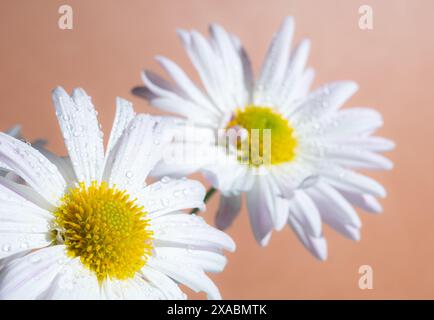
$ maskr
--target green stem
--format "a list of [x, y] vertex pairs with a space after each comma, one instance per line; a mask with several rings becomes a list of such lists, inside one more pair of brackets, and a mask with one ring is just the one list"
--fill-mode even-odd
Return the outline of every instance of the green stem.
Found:
[[[204, 203], [208, 203], [207, 202], [213, 195], [217, 190], [216, 188], [212, 187], [207, 191], [207, 192], [204, 198]], [[193, 214], [197, 214], [197, 213], [199, 210], [199, 208], [195, 208], [189, 213]]]

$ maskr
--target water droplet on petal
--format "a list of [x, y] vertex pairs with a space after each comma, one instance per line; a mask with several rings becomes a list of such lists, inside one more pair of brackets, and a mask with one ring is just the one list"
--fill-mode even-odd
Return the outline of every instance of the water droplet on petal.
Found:
[[20, 248], [25, 249], [27, 249], [29, 246], [30, 245], [26, 242], [22, 242], [20, 245]]
[[30, 262], [35, 264], [41, 261], [41, 257], [40, 256], [36, 254], [33, 254], [29, 256], [29, 260]]

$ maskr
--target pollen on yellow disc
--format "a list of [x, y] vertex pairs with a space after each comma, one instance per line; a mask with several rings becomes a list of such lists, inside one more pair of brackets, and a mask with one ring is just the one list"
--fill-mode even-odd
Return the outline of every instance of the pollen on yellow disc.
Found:
[[54, 237], [63, 240], [69, 256], [79, 258], [83, 265], [95, 273], [100, 282], [108, 278], [120, 280], [130, 278], [143, 267], [152, 251], [152, 233], [149, 229], [149, 222], [146, 218], [146, 213], [143, 208], [137, 205], [135, 200], [131, 200], [126, 192], [111, 188], [104, 181], [100, 184], [93, 182], [88, 188], [82, 182], [77, 187], [70, 190], [62, 199], [62, 204], [54, 211], [56, 229]]
[[[247, 158], [250, 165], [257, 166], [264, 164], [264, 150], [266, 150], [264, 142], [269, 140], [264, 140], [266, 128], [270, 135], [270, 161], [272, 165], [292, 161], [295, 157], [295, 152], [297, 144], [297, 140], [294, 136], [294, 131], [287, 119], [269, 107], [251, 105], [241, 109], [237, 109], [232, 119], [225, 128], [239, 127], [246, 129], [249, 136], [247, 140], [249, 148], [243, 149], [241, 140], [237, 142], [237, 146], [238, 150], [243, 151], [242, 158]], [[258, 130], [258, 141], [255, 143], [252, 137], [253, 128]], [[255, 155], [259, 155], [259, 159]]]

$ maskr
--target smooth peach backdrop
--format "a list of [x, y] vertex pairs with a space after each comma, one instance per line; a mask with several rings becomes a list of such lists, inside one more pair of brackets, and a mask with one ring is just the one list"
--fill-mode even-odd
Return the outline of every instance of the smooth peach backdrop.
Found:
[[[152, 57], [158, 53], [173, 58], [197, 78], [175, 34], [176, 27], [193, 28], [205, 33], [210, 22], [218, 22], [242, 39], [257, 71], [273, 33], [287, 14], [296, 18], [296, 41], [308, 36], [313, 42], [310, 63], [317, 71], [316, 86], [327, 81], [350, 79], [359, 82], [360, 90], [346, 106], [373, 106], [383, 113], [385, 121], [381, 134], [397, 141], [397, 149], [389, 155], [396, 165], [392, 172], [371, 174], [387, 186], [388, 196], [383, 202], [385, 212], [378, 216], [362, 213], [362, 240], [357, 243], [345, 239], [329, 229], [324, 229], [329, 245], [329, 260], [319, 263], [302, 246], [289, 229], [274, 234], [268, 248], [259, 248], [253, 240], [245, 209], [229, 231], [238, 244], [237, 253], [228, 255], [229, 262], [225, 271], [213, 277], [225, 298], [258, 299], [264, 298], [293, 299], [328, 298], [361, 299], [374, 298], [434, 298], [434, 88], [434, 2], [429, 0], [387, 1], [239, 0], [137, 0], [47, 1], [2, 0], [0, 4], [0, 88], [1, 106], [0, 129], [4, 130], [16, 123], [23, 125], [25, 135], [29, 140], [40, 137], [49, 138], [50, 148], [57, 152], [65, 153], [50, 97], [51, 88], [61, 84], [68, 90], [81, 85], [92, 96], [107, 136], [114, 116], [115, 97], [119, 95], [134, 102], [137, 111], [159, 113], [144, 101], [132, 96], [129, 89], [140, 83], [139, 71], [145, 67], [161, 72]], [[358, 28], [358, 7], [363, 4], [372, 5], [374, 12], [374, 29], [366, 32]], [[74, 9], [74, 29], [64, 31], [57, 27], [59, 5], [67, 3]], [[365, 264], [372, 265], [374, 272], [374, 290], [358, 289], [358, 267]], [[213, 198], [204, 216], [211, 223], [219, 200]], [[191, 294], [201, 299], [203, 294]]]

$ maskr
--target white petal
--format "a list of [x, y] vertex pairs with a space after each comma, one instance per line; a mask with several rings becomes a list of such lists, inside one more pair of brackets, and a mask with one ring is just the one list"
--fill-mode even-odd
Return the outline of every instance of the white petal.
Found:
[[294, 89], [293, 90], [292, 97], [293, 101], [300, 100], [302, 99], [309, 93], [310, 89], [315, 77], [315, 71], [311, 68], [307, 68], [303, 73], [300, 78], [295, 85]]
[[145, 210], [149, 213], [151, 218], [155, 218], [164, 214], [178, 210], [193, 208], [204, 208], [204, 204], [203, 201], [206, 191], [202, 184], [195, 180], [181, 179], [170, 179], [166, 177], [159, 181], [148, 186], [139, 194], [138, 201], [144, 206]]
[[312, 118], [319, 119], [337, 110], [357, 91], [358, 87], [356, 83], [349, 81], [342, 81], [340, 82], [336, 82], [325, 85], [311, 93], [307, 97], [293, 113], [291, 116], [291, 120], [295, 125], [309, 120]]
[[360, 107], [356, 108], [343, 109], [334, 114], [325, 122], [323, 136], [327, 138], [327, 139], [349, 137], [356, 135], [364, 134], [372, 131], [382, 126], [383, 124], [383, 120], [381, 114], [376, 110], [369, 108], [363, 108]]
[[349, 168], [378, 170], [391, 170], [393, 167], [393, 163], [388, 159], [381, 155], [355, 147], [346, 145], [338, 144], [322, 143], [317, 147], [311, 148], [309, 152], [312, 156], [319, 158], [325, 157], [336, 164]]
[[110, 153], [114, 148], [125, 130], [129, 125], [135, 115], [135, 113], [131, 102], [128, 101], [117, 96], [116, 101], [116, 112], [109, 139], [106, 154], [106, 159]]
[[334, 143], [338, 143], [342, 145], [347, 145], [354, 146], [361, 149], [376, 152], [392, 151], [395, 147], [395, 143], [388, 139], [380, 137], [372, 136], [364, 136], [348, 137], [344, 135], [344, 136], [331, 139]]
[[37, 192], [48, 201], [55, 204], [62, 195], [65, 189], [66, 185], [65, 181], [54, 164], [53, 164], [35, 149], [25, 143], [15, 139], [3, 133], [0, 133], [0, 161], [5, 163], [17, 174], [22, 178]]
[[138, 272], [135, 277], [130, 279], [124, 280], [108, 280], [104, 282], [102, 287], [103, 293], [105, 299], [114, 300], [160, 300], [165, 298], [164, 293], [150, 283]]
[[151, 104], [155, 107], [167, 112], [176, 113], [197, 124], [211, 127], [215, 127], [218, 123], [217, 118], [213, 117], [209, 113], [205, 113], [201, 110], [193, 103], [186, 100], [181, 99], [177, 98], [156, 98], [151, 100]]
[[222, 156], [226, 159], [221, 159], [220, 155], [224, 154], [224, 151], [218, 150], [217, 161], [213, 164], [205, 166], [201, 170], [207, 181], [214, 187], [227, 196], [239, 194], [241, 192], [250, 190], [252, 187], [254, 182], [254, 178], [250, 169], [247, 165], [239, 163], [233, 156]]
[[207, 294], [208, 299], [222, 299], [218, 289], [215, 285], [206, 275], [200, 268], [196, 268], [192, 266], [188, 266], [183, 263], [183, 261], [176, 262], [172, 261], [167, 261], [162, 259], [151, 257], [148, 261], [149, 266], [165, 274], [176, 281], [182, 283], [196, 292], [203, 291]]
[[270, 191], [265, 176], [257, 176], [252, 189], [247, 194], [247, 204], [251, 226], [256, 240], [261, 246], [266, 246], [270, 240], [273, 224], [271, 215], [273, 214], [274, 206], [274, 195]]
[[191, 61], [199, 75], [206, 90], [210, 98], [217, 107], [222, 111], [228, 110], [228, 107], [225, 94], [223, 88], [225, 88], [223, 72], [223, 65], [220, 57], [215, 54], [206, 40], [198, 33], [194, 31], [190, 33], [183, 30], [178, 30], [178, 34]]
[[161, 216], [151, 220], [151, 228], [154, 232], [154, 237], [157, 244], [163, 246], [169, 244], [172, 246], [179, 246], [183, 247], [188, 246], [192, 249], [208, 248], [212, 248], [215, 250], [220, 250], [225, 249], [229, 251], [235, 251], [235, 244], [231, 238], [225, 233], [210, 226], [204, 221], [202, 217], [183, 213], [173, 213], [173, 214]]
[[339, 190], [342, 195], [351, 203], [357, 206], [362, 209], [371, 213], [381, 213], [383, 210], [382, 206], [374, 196], [367, 194], [365, 194], [350, 192], [343, 190]]
[[18, 139], [22, 138], [21, 137], [21, 133], [22, 129], [21, 125], [17, 125], [7, 130], [6, 133], [7, 134]]
[[0, 209], [0, 259], [6, 257], [11, 256], [17, 253], [48, 246], [51, 242], [49, 234], [49, 223], [53, 216], [47, 211], [25, 200], [21, 202], [17, 202], [18, 196], [8, 200], [3, 200]]
[[279, 231], [283, 229], [287, 222], [290, 209], [291, 200], [279, 196], [275, 196], [275, 203], [276, 219], [274, 222], [274, 226], [275, 230]]
[[306, 232], [303, 227], [300, 223], [295, 216], [291, 215], [288, 218], [288, 222], [291, 227], [296, 234], [299, 239], [308, 250], [319, 260], [323, 261], [327, 259], [327, 243], [323, 236], [318, 237], [314, 237]]
[[62, 175], [66, 182], [68, 186], [69, 187], [73, 185], [77, 180], [71, 161], [69, 157], [60, 157], [49, 151], [43, 147], [37, 149], [52, 163], [57, 167], [59, 171]]
[[315, 237], [320, 237], [322, 234], [322, 227], [321, 218], [317, 208], [315, 204], [309, 196], [305, 192], [301, 190], [297, 190], [294, 197], [291, 202], [291, 214], [295, 216], [296, 220], [300, 223], [305, 231], [311, 235]]
[[241, 195], [227, 196], [221, 194], [219, 208], [216, 215], [215, 220], [215, 224], [218, 229], [223, 230], [229, 227], [240, 212], [241, 204]]
[[63, 264], [58, 262], [67, 260], [64, 246], [54, 246], [38, 250], [20, 258], [15, 259], [6, 264], [2, 269], [0, 276], [0, 299], [37, 299], [42, 298], [47, 289], [48, 289], [60, 270], [63, 268]]
[[[320, 188], [317, 186], [308, 190], [307, 191], [316, 204], [321, 215], [322, 220], [334, 229], [348, 238], [356, 241], [360, 240], [360, 232], [361, 222], [353, 208], [346, 201], [340, 194], [331, 187], [327, 186], [329, 190], [333, 190], [334, 196], [339, 195], [337, 198], [335, 198], [319, 191]], [[340, 206], [340, 204], [344, 204], [344, 206]]]
[[166, 58], [161, 56], [157, 56], [156, 59], [171, 77], [175, 82], [178, 87], [187, 98], [192, 102], [208, 110], [215, 115], [220, 115], [219, 111], [212, 103], [197, 87], [192, 81], [184, 72], [179, 66], [172, 61]]
[[381, 185], [373, 179], [363, 175], [346, 169], [330, 165], [328, 165], [321, 169], [321, 173], [325, 179], [325, 181], [329, 183], [333, 186], [346, 191], [358, 193], [365, 193], [370, 194], [374, 196], [381, 197], [386, 197], [386, 191], [382, 185]]
[[[162, 160], [158, 163], [151, 173], [152, 176], [159, 177], [168, 176], [178, 178], [186, 176], [194, 172], [199, 170], [203, 167], [217, 162], [218, 149], [213, 141], [209, 141], [204, 139], [205, 140], [193, 141], [175, 141], [165, 148]], [[197, 130], [197, 137], [203, 135], [203, 130]], [[178, 129], [175, 134], [175, 139], [179, 140]]]
[[0, 261], [0, 273], [2, 269], [2, 268], [10, 262], [18, 258], [20, 258], [26, 255], [31, 252], [31, 249], [25, 251], [21, 251], [15, 254], [13, 254], [4, 258], [1, 258]]
[[248, 105], [250, 87], [246, 87], [245, 75], [243, 63], [239, 50], [232, 40], [230, 35], [220, 26], [213, 23], [210, 27], [211, 41], [214, 46], [215, 52], [221, 57], [225, 72], [225, 78], [228, 83], [227, 90], [230, 91], [226, 94], [231, 94], [233, 97], [235, 105], [240, 106]]
[[12, 202], [2, 202], [0, 209], [0, 234], [5, 233], [22, 233], [23, 235], [30, 233], [47, 233], [49, 230], [48, 224], [52, 218], [52, 214], [44, 209], [31, 205], [25, 205]]
[[0, 177], [0, 200], [5, 201], [12, 200], [16, 202], [28, 205], [31, 204], [44, 209], [51, 212], [56, 208], [51, 204], [38, 193], [30, 187], [22, 184], [17, 183], [7, 178]]
[[74, 170], [79, 181], [83, 181], [89, 186], [92, 181], [100, 181], [102, 176], [104, 161], [104, 153], [102, 135], [95, 110], [90, 98], [83, 89], [79, 88], [73, 90], [72, 98], [67, 94], [63, 88], [57, 87], [53, 92], [52, 99], [56, 108], [56, 112], [66, 145]]
[[281, 108], [283, 112], [288, 113], [294, 105], [293, 101], [300, 98], [304, 98], [304, 95], [307, 94], [307, 89], [310, 85], [313, 78], [313, 70], [308, 71], [305, 75], [303, 72], [308, 58], [310, 47], [310, 40], [304, 39], [295, 50], [292, 58], [291, 58], [282, 83], [277, 88], [275, 93], [278, 97], [277, 102], [277, 106]]
[[215, 53], [211, 47], [210, 43], [199, 33], [195, 31], [190, 32], [191, 40], [191, 47], [195, 54], [195, 58], [201, 65], [208, 77], [208, 80], [211, 84], [211, 90], [207, 90], [214, 103], [223, 111], [232, 109], [236, 105], [236, 101], [229, 94], [229, 87], [225, 75], [223, 62], [220, 56]]
[[251, 63], [246, 51], [242, 45], [239, 39], [233, 35], [231, 35], [231, 39], [234, 46], [237, 50], [242, 62], [243, 70], [244, 87], [246, 88], [248, 96], [248, 101], [252, 101], [254, 81], [254, 77]]
[[138, 195], [145, 185], [145, 180], [149, 173], [162, 156], [164, 149], [168, 144], [172, 138], [171, 121], [167, 119], [159, 119], [148, 115], [140, 114], [135, 117], [119, 139], [116, 148], [111, 152], [106, 164], [104, 175], [104, 180], [109, 181], [110, 185], [114, 185], [121, 190], [128, 190], [130, 194]]
[[336, 219], [341, 221], [345, 224], [348, 224], [358, 228], [362, 227], [361, 226], [361, 221], [356, 211], [346, 199], [337, 191], [331, 186], [325, 182], [321, 181], [313, 187], [307, 190], [307, 191], [312, 197], [319, 208], [324, 210], [336, 217]]
[[146, 265], [141, 271], [144, 277], [157, 288], [161, 291], [165, 298], [171, 300], [185, 300], [186, 296], [180, 289], [176, 282], [169, 278], [165, 274]]
[[74, 259], [60, 259], [57, 263], [63, 264], [63, 268], [52, 281], [47, 291], [39, 297], [40, 299], [53, 300], [100, 300], [102, 297], [99, 283], [95, 273], [85, 268], [78, 257]]
[[283, 80], [289, 59], [289, 52], [294, 30], [294, 22], [292, 17], [287, 17], [283, 22], [279, 30], [274, 37], [268, 51], [256, 85], [254, 103], [257, 105], [263, 105], [269, 103], [266, 98], [274, 88], [279, 86]]
[[188, 265], [196, 266], [202, 269], [207, 272], [222, 272], [227, 262], [226, 258], [222, 253], [205, 250], [200, 250], [188, 248], [170, 247], [154, 247], [155, 257], [165, 260], [173, 261], [174, 262], [182, 260]]

